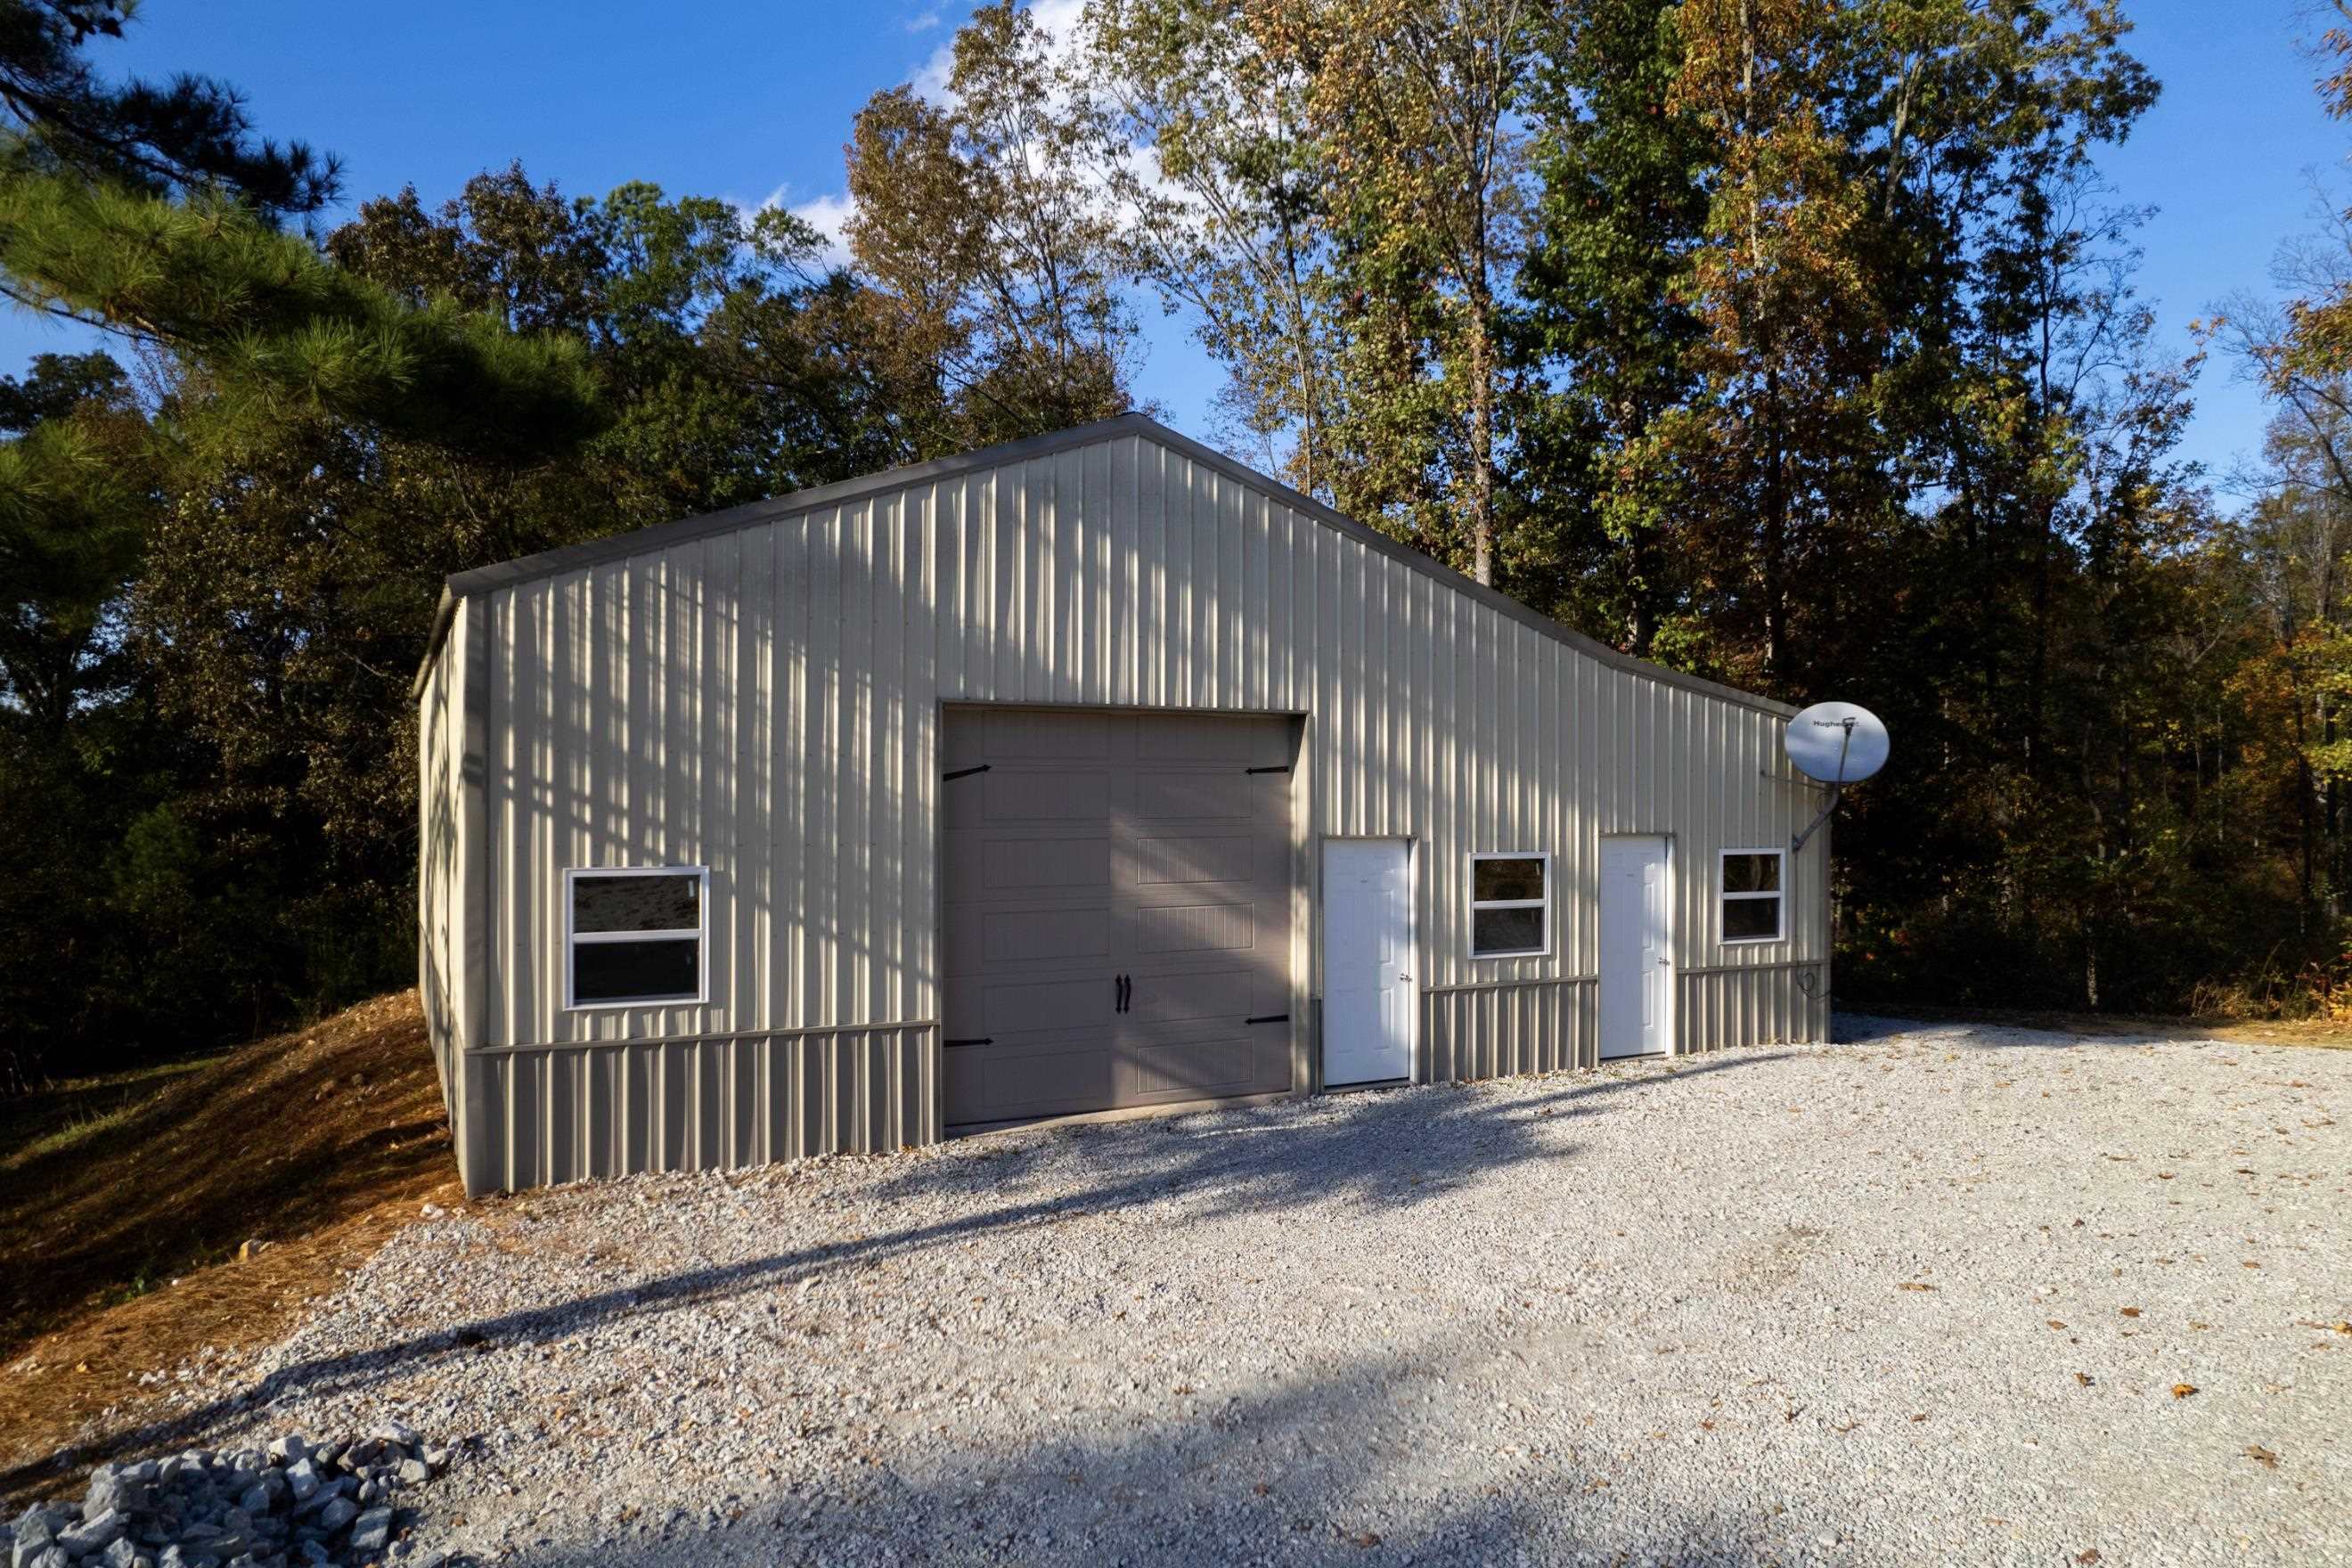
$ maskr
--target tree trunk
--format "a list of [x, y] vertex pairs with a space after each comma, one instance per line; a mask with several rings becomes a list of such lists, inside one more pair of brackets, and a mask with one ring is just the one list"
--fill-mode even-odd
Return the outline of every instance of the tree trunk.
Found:
[[1475, 298], [1470, 304], [1476, 314], [1471, 328], [1471, 418], [1473, 539], [1475, 582], [1490, 587], [1494, 582], [1495, 512], [1493, 473], [1493, 348], [1488, 336], [1485, 302]]
[[1767, 668], [1776, 683], [1789, 676], [1786, 616], [1787, 501], [1780, 412], [1780, 379], [1777, 366], [1768, 363], [1765, 378], [1766, 469], [1765, 479], [1763, 574]]

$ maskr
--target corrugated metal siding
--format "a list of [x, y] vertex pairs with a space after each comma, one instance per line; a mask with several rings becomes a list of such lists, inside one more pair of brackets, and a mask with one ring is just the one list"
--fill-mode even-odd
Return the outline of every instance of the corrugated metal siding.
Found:
[[[1426, 1073], [1458, 1079], [1591, 1062], [1594, 1047], [1598, 837], [1617, 831], [1674, 836], [1680, 967], [1746, 971], [1685, 980], [1678, 1035], [1685, 1047], [1824, 1032], [1825, 1011], [1790, 1003], [1790, 961], [1825, 953], [1822, 851], [1791, 858], [1789, 941], [1729, 948], [1717, 942], [1714, 888], [1719, 849], [1784, 842], [1818, 797], [1782, 781], [1777, 715], [1630, 671], [1568, 646], [1205, 463], [1128, 434], [493, 589], [466, 601], [487, 639], [483, 854], [488, 902], [482, 1047], [499, 1051], [468, 1072], [508, 1147], [490, 1162], [514, 1181], [556, 1180], [646, 1162], [726, 1164], [837, 1148], [880, 1149], [937, 1137], [937, 737], [941, 702], [1063, 703], [1304, 713], [1303, 833], [1415, 838]], [[707, 864], [712, 868], [709, 1005], [572, 1013], [562, 1008], [561, 876], [566, 866]], [[1550, 956], [1475, 962], [1466, 956], [1468, 852], [1522, 849], [1553, 853], [1556, 942]], [[812, 1030], [839, 1035], [829, 1046], [739, 1039], [684, 1047], [643, 1042]], [[1320, 963], [1302, 898], [1301, 973]]]
[[1423, 993], [1421, 1018], [1423, 1077], [1430, 1081], [1459, 1081], [1595, 1066], [1598, 1060], [1598, 987], [1591, 980], [1569, 979]]
[[459, 1032], [451, 958], [458, 952], [459, 913], [457, 906], [463, 726], [452, 697], [458, 684], [450, 672], [453, 655], [444, 655], [428, 672], [418, 700], [419, 839], [418, 850], [419, 996], [447, 1111], [454, 1127], [457, 1116], [456, 1064]]

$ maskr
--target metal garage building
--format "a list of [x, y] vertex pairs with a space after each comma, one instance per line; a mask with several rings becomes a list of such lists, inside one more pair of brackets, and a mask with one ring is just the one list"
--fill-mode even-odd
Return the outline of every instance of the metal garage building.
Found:
[[452, 577], [416, 688], [422, 727], [421, 984], [467, 1185], [476, 1192], [650, 1169], [740, 1165], [824, 1152], [887, 1150], [998, 1122], [1370, 1084], [1542, 1071], [1618, 1057], [1827, 1036], [1827, 834], [1788, 850], [1822, 798], [1782, 758], [1783, 705], [1620, 656], [1144, 417], [1132, 416]]

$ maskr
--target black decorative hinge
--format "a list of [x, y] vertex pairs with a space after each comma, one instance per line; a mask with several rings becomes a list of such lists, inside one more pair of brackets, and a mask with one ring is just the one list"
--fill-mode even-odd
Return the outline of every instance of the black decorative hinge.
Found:
[[1271, 766], [1255, 766], [1245, 769], [1245, 773], [1252, 774], [1282, 773], [1287, 775], [1292, 770], [1289, 764]]
[[1244, 1020], [1245, 1024], [1253, 1025], [1275, 1022], [1287, 1022], [1291, 1015], [1284, 1014], [1250, 1016]]
[[947, 1047], [983, 1046], [992, 1044], [992, 1037], [984, 1037], [972, 1038], [945, 1039], [942, 1044]]
[[944, 782], [991, 771], [992, 764], [985, 764], [946, 772], [941, 775]]

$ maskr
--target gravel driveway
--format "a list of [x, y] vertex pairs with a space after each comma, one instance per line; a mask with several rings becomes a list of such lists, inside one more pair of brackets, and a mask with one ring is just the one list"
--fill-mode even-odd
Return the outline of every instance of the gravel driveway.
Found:
[[262, 1364], [275, 1378], [244, 1420], [257, 1429], [340, 1430], [397, 1413], [437, 1440], [470, 1437], [416, 1540], [535, 1564], [1270, 1562], [2307, 1563], [2352, 1559], [2352, 1053], [1845, 1019], [1846, 1046], [1749, 1049], [1666, 1066], [1367, 1094], [1120, 1125], [1013, 1134], [882, 1160], [837, 1159], [738, 1175], [642, 1178], [536, 1194], [415, 1225]]

